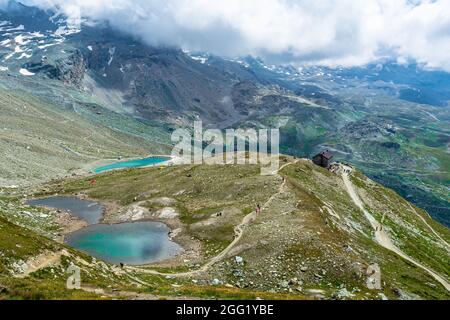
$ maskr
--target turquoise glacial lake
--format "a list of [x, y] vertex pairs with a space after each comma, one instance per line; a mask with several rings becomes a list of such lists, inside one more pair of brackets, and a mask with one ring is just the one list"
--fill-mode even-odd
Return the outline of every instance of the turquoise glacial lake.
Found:
[[122, 263], [132, 265], [139, 265], [157, 262], [171, 258], [179, 253], [183, 250], [179, 245], [171, 241], [168, 235], [170, 230], [165, 224], [158, 222], [139, 222], [110, 225], [104, 224], [98, 224], [102, 219], [104, 211], [104, 206], [94, 201], [80, 199], [73, 197], [56, 196], [47, 198], [30, 200], [26, 202], [30, 206], [40, 206], [62, 210], [70, 213], [88, 222], [89, 226], [66, 236], [65, 239], [66, 244], [99, 259], [116, 264]]
[[116, 264], [123, 263], [131, 265], [140, 265], [158, 262], [175, 256], [183, 250], [180, 246], [169, 239], [168, 234], [170, 230], [165, 224], [157, 222], [137, 222], [112, 225], [101, 224], [93, 225], [68, 235], [65, 240], [68, 245], [105, 261]]
[[146, 158], [139, 159], [128, 161], [118, 162], [108, 165], [97, 168], [92, 171], [92, 172], [96, 173], [100, 173], [112, 170], [128, 168], [133, 168], [150, 166], [155, 165], [166, 162], [170, 160], [170, 158], [166, 157], [148, 157]]

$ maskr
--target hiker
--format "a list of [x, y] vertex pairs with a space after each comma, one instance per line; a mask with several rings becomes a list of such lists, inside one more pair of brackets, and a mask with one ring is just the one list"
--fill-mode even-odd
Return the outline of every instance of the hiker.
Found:
[[261, 211], [261, 206], [258, 204], [257, 203], [256, 212], [258, 215]]
[[120, 263], [120, 268], [123, 269], [124, 268], [124, 264], [122, 263]]
[[90, 185], [96, 185], [97, 181], [96, 179], [92, 179], [90, 182]]

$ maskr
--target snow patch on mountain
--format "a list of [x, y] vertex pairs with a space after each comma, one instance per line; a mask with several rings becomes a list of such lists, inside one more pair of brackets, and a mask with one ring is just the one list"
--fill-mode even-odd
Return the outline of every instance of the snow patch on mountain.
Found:
[[0, 30], [3, 31], [9, 32], [16, 31], [21, 31], [25, 30], [25, 26], [23, 25], [19, 25], [18, 27], [8, 28], [10, 29]]
[[17, 58], [15, 59], [20, 60], [25, 58], [28, 59], [32, 57], [32, 54], [28, 54], [24, 52]]
[[46, 44], [38, 46], [38, 48], [42, 50], [56, 45], [59, 43], [49, 43], [47, 44]]
[[0, 46], [9, 46], [11, 42], [11, 39], [7, 39], [5, 40], [4, 40], [0, 42]]
[[81, 28], [77, 27], [65, 25], [64, 26], [60, 26], [55, 32], [54, 35], [61, 37], [63, 36], [67, 36], [79, 33], [81, 32]]
[[14, 39], [14, 41], [19, 45], [25, 45], [29, 43], [30, 42], [29, 37], [28, 37], [25, 35], [21, 34], [17, 36]]
[[27, 70], [28, 69], [21, 68], [19, 71], [19, 73], [23, 75], [24, 76], [31, 76], [35, 75], [35, 74]]
[[192, 59], [198, 61], [203, 64], [205, 64], [208, 60], [208, 58], [195, 56], [191, 56]]

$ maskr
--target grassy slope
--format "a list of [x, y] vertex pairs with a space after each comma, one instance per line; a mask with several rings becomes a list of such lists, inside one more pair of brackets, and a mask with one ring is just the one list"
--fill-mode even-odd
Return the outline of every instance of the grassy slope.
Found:
[[[269, 208], [266, 212], [251, 228], [243, 240], [247, 246], [241, 254], [248, 263], [246, 275], [258, 286], [280, 290], [293, 290], [296, 286], [283, 289], [283, 282], [295, 277], [303, 280], [304, 288], [322, 288], [330, 297], [341, 285], [350, 290], [356, 289], [354, 297], [361, 298], [376, 297], [377, 292], [371, 292], [364, 288], [365, 272], [369, 264], [378, 263], [382, 269], [383, 293], [390, 298], [396, 298], [397, 288], [404, 293], [403, 297], [448, 298], [448, 293], [426, 273], [378, 246], [372, 239], [372, 232], [362, 214], [354, 205], [344, 190], [340, 178], [307, 162], [302, 162], [297, 165], [286, 168], [283, 172], [289, 182], [287, 192]], [[426, 256], [420, 252], [406, 251], [412, 256], [425, 263], [448, 278], [448, 271], [447, 267], [448, 255], [430, 234], [426, 232], [410, 242], [426, 252]], [[389, 193], [388, 197], [380, 205], [379, 210], [390, 211], [395, 209], [401, 198], [394, 193], [377, 185], [380, 189], [377, 193]], [[224, 264], [217, 274], [231, 272], [233, 267]], [[442, 227], [437, 228], [445, 237], [449, 236], [448, 228]], [[417, 228], [425, 228], [420, 222], [413, 218], [412, 224]], [[398, 216], [397, 228], [402, 228], [404, 216]], [[259, 272], [270, 277], [261, 282]], [[339, 218], [329, 214], [325, 206], [329, 207]], [[301, 273], [301, 265], [307, 266], [307, 271]], [[430, 238], [435, 241], [425, 241]], [[256, 275], [253, 270], [258, 270]]]
[[[74, 259], [64, 259], [59, 267], [43, 269], [26, 278], [15, 278], [11, 276], [11, 271], [13, 263], [20, 263], [47, 250], [56, 251], [61, 250], [62, 246], [47, 238], [43, 237], [28, 229], [14, 225], [1, 216], [0, 217], [0, 299], [99, 299], [97, 295], [86, 293], [82, 291], [70, 291], [66, 290], [65, 284], [67, 277], [65, 270], [69, 266], [70, 260], [75, 261]], [[81, 277], [86, 277], [87, 273], [83, 272]]]
[[[65, 193], [73, 193], [84, 191], [89, 197], [100, 200], [117, 202], [120, 206], [126, 206], [136, 202], [168, 197], [176, 200], [176, 208], [180, 213], [180, 218], [190, 231], [191, 235], [200, 240], [214, 252], [224, 248], [233, 238], [233, 227], [239, 223], [245, 215], [252, 211], [257, 203], [262, 203], [274, 193], [279, 183], [275, 177], [261, 176], [259, 166], [216, 166], [184, 166], [161, 169], [137, 170], [126, 170], [107, 173], [97, 176], [97, 186], [88, 186], [91, 178], [79, 179], [71, 179], [61, 184], [57, 185], [56, 190], [63, 189]], [[227, 218], [217, 224], [203, 226], [201, 221], [205, 221], [213, 215], [224, 210], [228, 210]], [[144, 205], [151, 209], [159, 209], [159, 207], [149, 203]], [[51, 193], [56, 189], [50, 188]]]
[[[365, 288], [365, 271], [370, 264], [378, 263], [382, 269], [383, 292], [387, 297], [395, 299], [401, 291], [401, 298], [415, 298], [440, 299], [449, 297], [448, 293], [428, 274], [379, 246], [372, 240], [373, 232], [362, 214], [347, 195], [340, 177], [316, 167], [306, 160], [282, 170], [287, 182], [283, 192], [275, 196], [255, 222], [247, 228], [241, 241], [231, 253], [231, 257], [216, 265], [200, 279], [206, 285], [214, 278], [233, 285], [233, 289], [221, 287], [193, 287], [190, 279], [182, 280], [153, 279], [155, 286], [143, 290], [152, 292], [165, 293], [167, 282], [173, 281], [184, 286], [176, 292], [192, 294], [220, 295], [224, 291], [235, 297], [241, 294], [252, 296], [251, 292], [263, 292], [288, 294], [300, 298], [311, 289], [320, 289], [325, 297], [330, 297], [343, 287], [354, 293], [352, 298], [378, 298], [378, 291], [370, 291]], [[60, 191], [71, 194], [83, 191], [93, 198], [106, 201], [114, 201], [123, 206], [142, 201], [163, 197], [175, 198], [181, 220], [188, 234], [202, 243], [202, 255], [204, 259], [223, 248], [232, 238], [232, 227], [258, 203], [263, 203], [278, 191], [282, 181], [275, 177], [261, 177], [256, 166], [184, 166], [161, 169], [156, 168], [113, 172], [98, 176], [96, 187], [89, 187], [88, 179], [73, 179], [53, 184], [50, 192]], [[408, 254], [448, 278], [448, 254], [434, 235], [427, 231], [427, 227], [414, 215], [406, 202], [393, 192], [358, 174], [353, 178], [365, 203], [378, 220], [386, 212], [385, 224], [396, 243]], [[425, 217], [445, 239], [449, 239], [449, 230]], [[213, 213], [232, 208], [230, 215], [217, 223]], [[241, 255], [246, 263], [242, 266], [234, 263], [233, 255]], [[144, 279], [151, 276], [141, 275]]]
[[100, 159], [117, 158], [118, 155], [127, 156], [145, 155], [152, 152], [159, 153], [167, 148], [151, 141], [110, 129], [100, 124], [92, 122], [67, 109], [50, 104], [21, 91], [8, 91], [0, 90], [0, 111], [2, 115], [0, 119], [0, 147], [2, 151], [0, 155], [0, 184], [28, 184], [62, 175], [72, 170], [80, 168], [84, 164]]
[[[327, 143], [352, 154], [338, 155], [335, 160], [347, 161], [356, 164], [367, 175], [375, 178], [384, 185], [397, 191], [432, 214], [434, 218], [445, 224], [449, 225], [448, 214], [450, 197], [447, 186], [450, 180], [450, 168], [448, 146], [450, 140], [449, 121], [448, 116], [443, 109], [396, 100], [391, 97], [380, 95], [370, 99], [371, 102], [364, 107], [366, 96], [372, 96], [369, 91], [363, 91], [359, 96], [361, 101], [355, 100], [351, 102], [363, 111], [358, 117], [394, 124], [397, 133], [389, 137], [385, 137], [355, 139], [339, 133]], [[382, 147], [381, 142], [389, 142], [399, 144], [399, 149]], [[412, 108], [416, 112], [411, 112]]]

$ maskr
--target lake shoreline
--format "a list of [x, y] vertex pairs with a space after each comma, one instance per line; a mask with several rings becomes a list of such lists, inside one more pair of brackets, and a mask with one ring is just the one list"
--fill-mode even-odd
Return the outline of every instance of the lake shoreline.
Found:
[[[108, 219], [108, 215], [113, 215], [113, 212], [117, 212], [121, 207], [113, 202], [102, 202], [91, 198], [84, 194], [77, 194], [73, 195], [67, 194], [38, 197], [27, 199], [23, 201], [25, 205], [43, 208], [54, 213], [54, 217], [53, 221], [61, 228], [60, 237], [56, 241], [77, 250], [83, 251], [67, 244], [67, 237], [90, 227], [102, 225], [105, 226], [117, 226], [127, 224], [135, 224], [152, 222], [162, 224], [168, 229], [167, 240], [172, 243], [180, 247], [180, 251], [175, 255], [166, 259], [146, 264], [135, 264], [135, 266], [153, 266], [180, 265], [174, 261], [178, 260], [179, 256], [183, 255], [186, 251], [183, 245], [183, 241], [178, 241], [177, 237], [170, 237], [170, 235], [179, 225], [174, 221], [167, 221], [163, 219], [154, 219], [148, 218], [131, 221], [121, 221]], [[96, 223], [91, 224], [87, 221], [78, 216], [71, 211], [63, 208], [52, 207], [47, 205], [33, 205], [28, 203], [29, 201], [50, 199], [55, 197], [71, 198], [83, 201], [87, 201], [92, 202], [102, 207], [102, 212], [100, 220]]]
[[156, 264], [163, 261], [172, 259], [184, 251], [183, 247], [168, 238], [169, 228], [164, 222], [142, 221], [114, 224], [93, 224], [68, 235], [65, 240], [65, 244], [98, 259], [109, 263], [118, 265], [122, 264], [131, 266], [150, 265]]
[[[78, 173], [83, 176], [87, 176], [96, 175], [112, 171], [128, 169], [134, 168], [137, 169], [146, 168], [150, 168], [159, 165], [163, 166], [174, 165], [180, 162], [179, 161], [178, 157], [170, 155], [163, 155], [149, 154], [147, 155], [139, 156], [127, 158], [120, 159], [116, 158], [112, 159], [104, 159], [95, 161], [87, 164], [78, 170]], [[112, 169], [107, 171], [99, 172], [95, 172], [95, 168], [96, 169], [116, 163], [128, 162], [133, 161], [137, 161], [142, 159], [146, 159], [149, 158], [167, 158], [167, 161], [162, 162], [145, 166]]]

